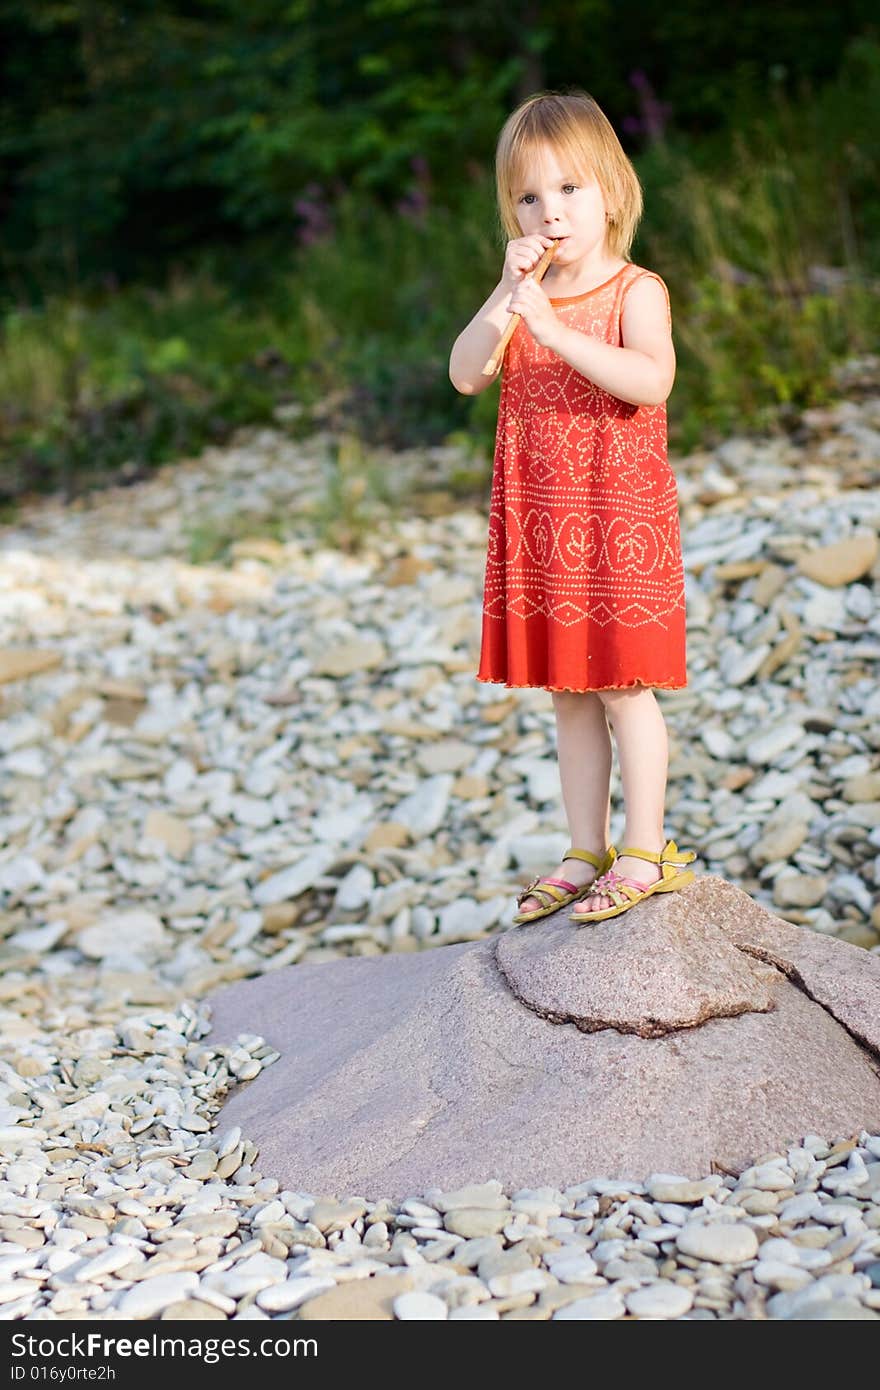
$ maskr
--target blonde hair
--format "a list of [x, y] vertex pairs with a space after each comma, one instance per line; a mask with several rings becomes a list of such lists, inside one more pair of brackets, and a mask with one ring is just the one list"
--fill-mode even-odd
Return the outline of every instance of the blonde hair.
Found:
[[610, 252], [627, 259], [643, 209], [642, 188], [637, 174], [611, 124], [594, 99], [580, 88], [567, 91], [546, 91], [537, 93], [520, 104], [505, 121], [497, 142], [495, 166], [497, 204], [501, 234], [505, 241], [523, 235], [516, 213], [513, 190], [523, 178], [528, 161], [538, 153], [541, 145], [548, 144], [581, 175], [593, 174], [602, 190], [608, 212], [606, 244]]

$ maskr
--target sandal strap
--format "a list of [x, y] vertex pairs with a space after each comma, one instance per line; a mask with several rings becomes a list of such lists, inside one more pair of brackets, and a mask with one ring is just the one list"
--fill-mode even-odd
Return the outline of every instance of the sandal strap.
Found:
[[661, 851], [655, 852], [645, 850], [631, 846], [621, 848], [618, 852], [618, 857], [626, 856], [640, 858], [649, 862], [661, 864], [684, 864], [692, 862], [696, 857], [696, 853], [690, 850], [684, 851], [679, 850], [674, 840], [668, 840]]
[[621, 858], [626, 856], [639, 858], [654, 863], [660, 863], [663, 856], [663, 851], [657, 852], [649, 851], [631, 846], [621, 847], [617, 856]]
[[[560, 878], [546, 877], [535, 877], [517, 896], [518, 908], [529, 897], [537, 897], [544, 908], [564, 905], [563, 897], [568, 899], [584, 891], [583, 887]], [[571, 858], [581, 859], [592, 864], [597, 870], [601, 870], [610, 853], [612, 861], [616, 852], [610, 845], [602, 856], [588, 850], [569, 847], [563, 856], [563, 860]], [[587, 886], [592, 890], [593, 884]]]
[[616, 875], [614, 886], [622, 885], [634, 888], [638, 892], [642, 892], [654, 885], [644, 883], [627, 876]]
[[595, 868], [600, 868], [604, 861], [605, 855], [598, 855], [588, 850], [570, 847], [563, 854], [562, 859], [576, 858], [591, 863]]
[[664, 848], [662, 855], [663, 862], [678, 863], [688, 863], [693, 862], [696, 858], [696, 852], [691, 850], [679, 850], [674, 840], [670, 840]]
[[[543, 901], [543, 905], [560, 904], [563, 897], [579, 891], [576, 886], [565, 881], [548, 878], [536, 878], [517, 896], [517, 903], [519, 907], [526, 898], [534, 896]], [[560, 885], [567, 890], [565, 894], [558, 889]], [[549, 888], [542, 888], [540, 884], [550, 884]]]

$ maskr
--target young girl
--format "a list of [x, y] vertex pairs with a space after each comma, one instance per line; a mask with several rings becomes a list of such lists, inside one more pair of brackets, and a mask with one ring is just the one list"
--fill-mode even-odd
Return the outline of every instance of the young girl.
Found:
[[[656, 892], [678, 889], [693, 880], [694, 851], [681, 852], [663, 831], [668, 752], [666, 725], [652, 689], [686, 686], [685, 597], [675, 478], [666, 458], [666, 401], [676, 373], [668, 293], [662, 277], [627, 259], [643, 205], [638, 177], [603, 112], [585, 91], [533, 95], [514, 111], [501, 130], [496, 153], [496, 193], [507, 244], [501, 281], [453, 345], [448, 372], [457, 391], [476, 395], [497, 379], [481, 374], [513, 312], [522, 317], [504, 354], [489, 521], [479, 681], [549, 689], [554, 703], [562, 794], [572, 845], [547, 877], [536, 878], [518, 895], [516, 923], [530, 922], [577, 901], [570, 920], [581, 923], [615, 916]], [[617, 744], [625, 806], [624, 842], [619, 852], [610, 840], [611, 727]], [[540, 284], [530, 274], [553, 241], [557, 249]]]

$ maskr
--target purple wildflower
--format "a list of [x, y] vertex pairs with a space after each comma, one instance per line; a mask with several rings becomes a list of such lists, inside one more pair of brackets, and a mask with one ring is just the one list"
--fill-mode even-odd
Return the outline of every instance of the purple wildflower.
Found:
[[422, 155], [414, 155], [409, 162], [415, 176], [415, 182], [401, 199], [396, 203], [396, 209], [401, 215], [418, 224], [423, 226], [430, 203], [431, 179], [428, 163]]
[[670, 104], [662, 101], [658, 98], [644, 70], [636, 69], [629, 74], [630, 84], [636, 89], [641, 110], [640, 116], [626, 116], [622, 122], [622, 127], [629, 134], [642, 134], [648, 143], [662, 140], [672, 108]]
[[309, 246], [332, 235], [333, 225], [324, 203], [318, 200], [323, 191], [320, 185], [312, 180], [302, 191], [301, 195], [293, 200], [292, 207], [301, 220], [299, 230], [299, 245]]

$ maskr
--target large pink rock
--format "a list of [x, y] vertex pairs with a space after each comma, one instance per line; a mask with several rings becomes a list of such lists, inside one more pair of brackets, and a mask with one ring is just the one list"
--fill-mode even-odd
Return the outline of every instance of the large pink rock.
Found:
[[[572, 1022], [585, 1032], [609, 1028], [651, 1037], [695, 1026], [711, 1018], [731, 1017], [748, 1012], [768, 1012], [773, 1006], [772, 974], [731, 942], [718, 916], [729, 926], [722, 899], [711, 917], [706, 911], [705, 894], [680, 892], [662, 908], [659, 895], [641, 907], [601, 923], [577, 925], [570, 922], [567, 910], [547, 919], [542, 931], [508, 931], [497, 939], [496, 962], [513, 993], [539, 1015], [556, 1022]], [[763, 910], [742, 892], [754, 921]]]
[[282, 1055], [275, 1064], [231, 1092], [222, 1110], [222, 1125], [237, 1124], [261, 1149], [255, 1166], [287, 1187], [312, 1193], [394, 1199], [497, 1177], [508, 1192], [520, 1186], [569, 1185], [593, 1176], [642, 1179], [659, 1170], [697, 1178], [718, 1167], [736, 1173], [762, 1155], [816, 1132], [833, 1139], [880, 1126], [880, 960], [862, 949], [782, 921], [717, 875], [698, 875], [690, 887], [654, 897], [616, 919], [579, 928], [568, 921], [568, 910], [481, 941], [404, 954], [294, 966], [231, 985], [213, 995], [213, 1042], [232, 1043], [239, 1032], [260, 1032]]

